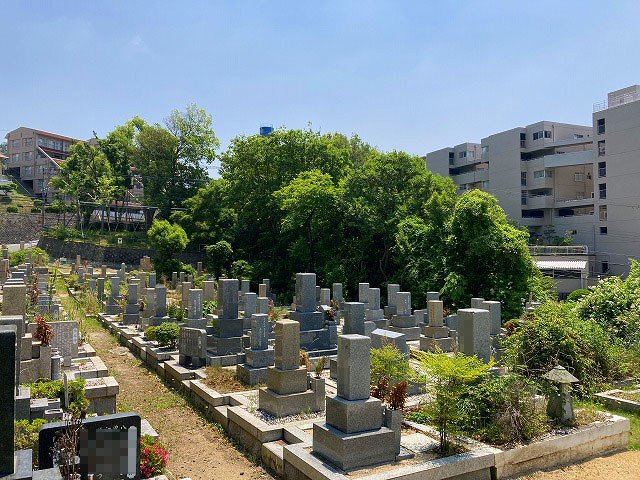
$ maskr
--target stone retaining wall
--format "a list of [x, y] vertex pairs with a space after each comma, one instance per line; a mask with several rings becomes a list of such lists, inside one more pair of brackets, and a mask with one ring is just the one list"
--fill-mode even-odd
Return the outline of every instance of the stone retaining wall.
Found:
[[[4, 212], [0, 212], [0, 244], [9, 244], [38, 239], [42, 232], [42, 214], [32, 214], [20, 213], [12, 214]], [[63, 219], [56, 214], [45, 214], [45, 223], [47, 226], [63, 224]]]
[[[103, 264], [112, 265], [119, 265], [122, 263], [139, 267], [140, 259], [146, 255], [153, 259], [156, 255], [155, 251], [150, 249], [139, 249], [128, 247], [102, 246], [76, 241], [65, 241], [47, 237], [40, 237], [38, 247], [43, 249], [53, 258], [62, 258], [75, 259], [76, 255], [80, 255], [82, 259]], [[188, 263], [195, 266], [199, 261], [204, 261], [204, 254], [199, 252], [185, 252], [174, 256], [183, 263]]]

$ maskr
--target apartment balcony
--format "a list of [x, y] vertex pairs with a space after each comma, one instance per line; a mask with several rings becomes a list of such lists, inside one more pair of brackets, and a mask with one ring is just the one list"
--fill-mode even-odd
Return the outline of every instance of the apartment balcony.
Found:
[[538, 196], [532, 196], [528, 197], [526, 205], [522, 205], [522, 209], [540, 209], [553, 208], [555, 204], [554, 197], [551, 195], [540, 195]]
[[529, 227], [543, 226], [548, 224], [549, 222], [543, 217], [539, 218], [531, 217], [522, 217], [519, 221], [520, 224], [524, 226]]
[[586, 151], [572, 152], [561, 154], [548, 155], [543, 157], [543, 161], [544, 167], [550, 168], [553, 167], [558, 167], [574, 165], [579, 165], [592, 164], [593, 160], [593, 150], [584, 150]]
[[489, 169], [483, 169], [481, 170], [477, 170], [460, 174], [452, 177], [456, 185], [462, 185], [472, 183], [480, 182], [489, 180]]
[[549, 177], [533, 178], [533, 172], [527, 172], [528, 174], [526, 189], [531, 190], [535, 189], [550, 188], [554, 187], [554, 177]]
[[575, 208], [593, 206], [594, 204], [594, 199], [589, 196], [589, 198], [580, 199], [562, 200], [555, 200], [555, 208]]

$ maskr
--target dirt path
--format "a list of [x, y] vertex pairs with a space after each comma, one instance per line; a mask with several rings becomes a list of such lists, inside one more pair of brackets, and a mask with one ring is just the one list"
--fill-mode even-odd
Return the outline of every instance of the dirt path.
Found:
[[104, 329], [90, 331], [90, 342], [109, 369], [109, 374], [114, 376], [120, 385], [120, 390], [117, 401], [119, 411], [135, 411], [148, 420], [158, 433], [161, 440], [169, 450], [168, 470], [177, 478], [189, 477], [195, 480], [230, 479], [261, 479], [274, 478], [262, 468], [257, 466], [244, 456], [211, 424], [205, 421], [188, 406], [182, 396], [166, 386], [124, 347], [118, 345], [114, 338]]
[[595, 480], [608, 478], [619, 480], [635, 480], [640, 479], [640, 451], [626, 451], [602, 457], [598, 457], [579, 464], [548, 472], [538, 472], [528, 476], [523, 479], [530, 480]]

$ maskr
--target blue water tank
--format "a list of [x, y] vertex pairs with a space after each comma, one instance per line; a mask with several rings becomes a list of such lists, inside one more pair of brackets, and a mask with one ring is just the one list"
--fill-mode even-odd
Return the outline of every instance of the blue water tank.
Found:
[[268, 136], [272, 133], [274, 129], [272, 125], [270, 124], [264, 124], [260, 126], [260, 135], [263, 136]]

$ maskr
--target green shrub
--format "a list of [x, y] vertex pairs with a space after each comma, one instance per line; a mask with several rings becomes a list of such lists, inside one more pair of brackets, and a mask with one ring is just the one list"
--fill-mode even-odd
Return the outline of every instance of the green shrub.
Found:
[[[37, 449], [39, 437], [39, 429], [48, 422], [43, 419], [34, 419], [31, 423], [27, 420], [14, 420], [14, 447], [16, 451], [30, 449], [37, 452]], [[32, 467], [37, 467], [37, 453], [32, 458]]]
[[209, 314], [215, 314], [217, 306], [217, 302], [214, 300], [209, 300], [204, 302], [203, 303], [203, 314], [205, 317]]
[[41, 210], [38, 208], [34, 208], [36, 207], [30, 209], [31, 214], [32, 213], [41, 213]]
[[[409, 380], [413, 378], [413, 371], [410, 366], [408, 356], [400, 351], [391, 343], [386, 343], [379, 349], [371, 348], [370, 353], [371, 386], [375, 387], [381, 384], [385, 380], [387, 384], [390, 387], [397, 383]], [[380, 392], [383, 394], [387, 392]]]
[[42, 200], [37, 199], [33, 201], [33, 205], [36, 207], [41, 207], [43, 203]]
[[215, 277], [218, 278], [222, 275], [223, 269], [227, 267], [230, 260], [233, 254], [233, 250], [230, 244], [225, 241], [220, 241], [214, 244], [206, 246], [205, 251], [208, 265], [211, 269]]
[[455, 450], [450, 438], [462, 429], [465, 417], [460, 406], [462, 398], [469, 390], [471, 385], [479, 379], [488, 375], [491, 364], [485, 364], [476, 357], [467, 356], [461, 353], [457, 353], [451, 356], [441, 352], [431, 353], [419, 351], [413, 353], [418, 360], [421, 369], [425, 376], [426, 388], [429, 398], [421, 407], [415, 419], [432, 425], [438, 430], [440, 439], [439, 452], [448, 454]]
[[46, 234], [49, 237], [54, 238], [60, 240], [66, 240], [80, 237], [80, 232], [73, 228], [66, 228], [60, 225], [54, 225], [47, 229]]
[[69, 406], [65, 405], [64, 385], [62, 381], [52, 381], [36, 382], [29, 385], [31, 390], [31, 398], [60, 398], [62, 407], [69, 411], [79, 413], [87, 408], [89, 403], [85, 395], [85, 380], [81, 378], [68, 381], [69, 402]]
[[9, 213], [17, 213], [19, 212], [19, 208], [16, 206], [9, 206], [6, 208], [6, 212]]
[[156, 340], [161, 347], [176, 347], [179, 333], [179, 327], [176, 323], [170, 322], [163, 322], [160, 326], [156, 327], [156, 333], [155, 331]]
[[609, 379], [614, 379], [620, 375], [617, 363], [617, 355], [616, 343], [598, 323], [589, 319], [579, 319], [567, 305], [550, 302], [540, 306], [530, 313], [526, 314], [515, 329], [514, 333], [507, 338], [507, 361], [513, 370], [533, 379], [539, 379], [556, 365], [562, 365], [580, 381], [576, 388], [583, 392], [593, 391]]
[[43, 255], [43, 259], [46, 265], [49, 261], [49, 257], [45, 250], [36, 247], [29, 249], [17, 250], [9, 253], [9, 257], [10, 265], [13, 266], [23, 264], [26, 260], [28, 251], [31, 251], [33, 260], [35, 261], [40, 253]]
[[178, 322], [183, 322], [184, 320], [184, 311], [180, 305], [179, 303], [172, 303], [167, 306], [167, 316], [174, 319]]
[[469, 433], [479, 440], [496, 444], [504, 444], [529, 441], [548, 430], [549, 426], [545, 410], [546, 402], [536, 402], [535, 397], [538, 387], [536, 383], [518, 374], [498, 377], [488, 377], [470, 389], [464, 397], [460, 407], [463, 413], [463, 430]]
[[233, 277], [240, 280], [245, 279], [251, 279], [253, 271], [252, 267], [247, 261], [243, 260], [235, 260], [231, 265], [231, 273]]
[[12, 203], [12, 198], [9, 196], [0, 196], [0, 203], [8, 203], [8, 204]]
[[155, 326], [149, 326], [145, 331], [145, 336], [148, 340], [153, 341], [157, 340], [157, 327]]
[[150, 242], [159, 256], [163, 258], [170, 258], [174, 255], [182, 252], [186, 248], [188, 241], [187, 235], [180, 225], [172, 224], [165, 220], [154, 220], [152, 225], [147, 234]]
[[589, 293], [589, 290], [585, 289], [577, 289], [569, 294], [567, 297], [567, 302], [576, 302], [586, 295], [590, 294]]

